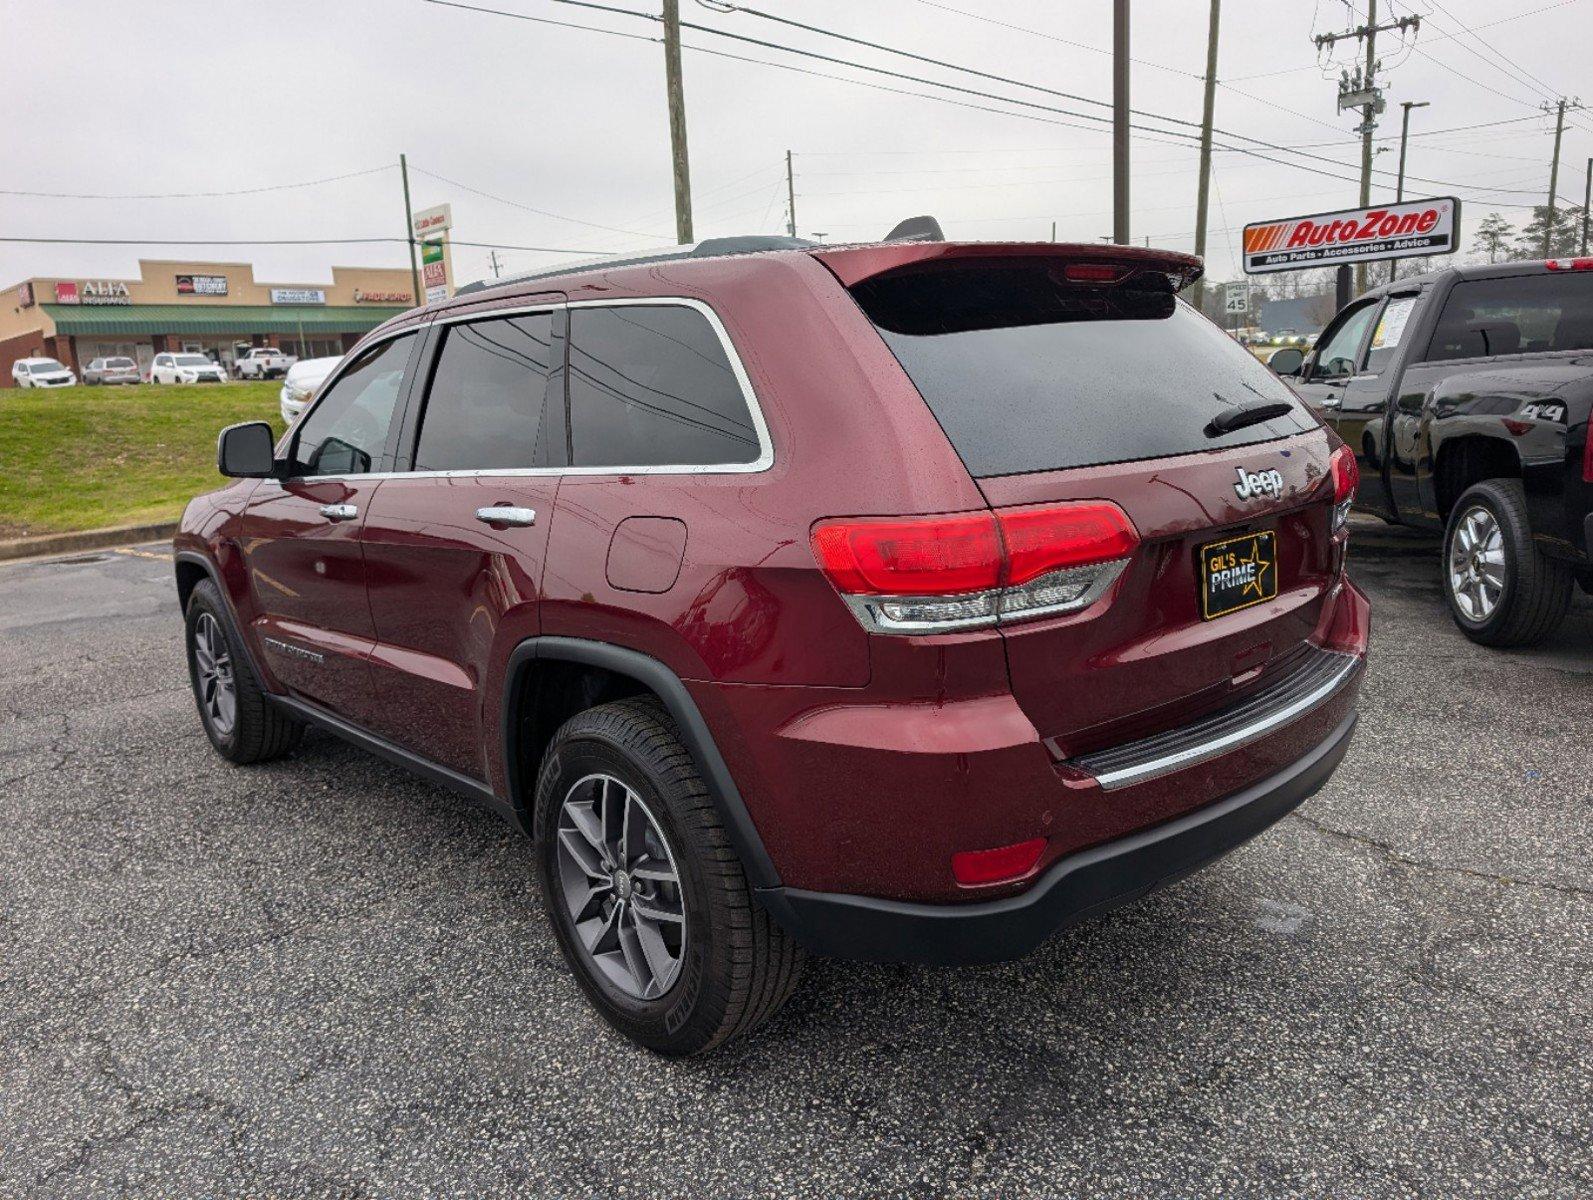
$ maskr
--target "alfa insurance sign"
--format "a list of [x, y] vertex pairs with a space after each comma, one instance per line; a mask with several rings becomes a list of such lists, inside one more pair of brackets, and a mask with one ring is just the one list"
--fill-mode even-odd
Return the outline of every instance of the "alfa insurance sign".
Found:
[[1244, 227], [1244, 272], [1256, 274], [1369, 261], [1454, 253], [1459, 237], [1459, 201], [1451, 196], [1253, 223]]

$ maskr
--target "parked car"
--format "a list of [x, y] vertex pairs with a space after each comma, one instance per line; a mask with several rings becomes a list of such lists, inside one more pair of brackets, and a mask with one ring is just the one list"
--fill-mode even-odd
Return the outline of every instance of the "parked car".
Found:
[[221, 367], [201, 353], [161, 353], [155, 355], [151, 367], [150, 382], [156, 384], [188, 384], [212, 382], [225, 382], [226, 376]]
[[279, 407], [284, 423], [291, 426], [329, 374], [342, 360], [340, 355], [296, 361], [285, 377], [279, 396]]
[[760, 1024], [790, 995], [804, 951], [881, 961], [980, 963], [1023, 956], [1056, 930], [1198, 868], [1262, 830], [1314, 793], [1334, 771], [1354, 731], [1369, 607], [1344, 570], [1355, 458], [1265, 366], [1175, 296], [1201, 269], [1193, 257], [1125, 247], [904, 242], [832, 248], [784, 238], [701, 245], [644, 261], [524, 278], [398, 316], [362, 340], [279, 444], [261, 421], [225, 429], [217, 453], [228, 485], [189, 504], [174, 546], [190, 673], [205, 733], [234, 764], [281, 757], [313, 723], [479, 801], [532, 835], [546, 916], [580, 987], [616, 1029], [666, 1055], [701, 1052]]
[[92, 360], [83, 371], [83, 384], [91, 386], [117, 384], [137, 384], [142, 381], [137, 364], [134, 359], [127, 357], [100, 357]]
[[1296, 379], [1296, 390], [1327, 417], [1358, 457], [1361, 483], [1356, 506], [1388, 521], [1442, 533], [1441, 582], [1453, 619], [1469, 639], [1491, 646], [1528, 645], [1548, 637], [1566, 613], [1576, 581], [1593, 592], [1593, 442], [1588, 433], [1593, 400], [1593, 258], [1462, 267], [1404, 279], [1371, 291], [1338, 313], [1308, 357], [1280, 349], [1270, 365]]
[[13, 364], [12, 373], [14, 381], [19, 388], [52, 388], [73, 386], [78, 381], [72, 371], [59, 361], [52, 358], [33, 357], [21, 359]]
[[234, 374], [241, 379], [270, 379], [285, 376], [296, 359], [273, 347], [253, 347], [234, 361]]

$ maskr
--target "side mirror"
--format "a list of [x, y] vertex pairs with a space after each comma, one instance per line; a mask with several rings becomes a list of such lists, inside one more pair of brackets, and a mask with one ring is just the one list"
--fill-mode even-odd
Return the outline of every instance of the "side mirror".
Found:
[[1285, 347], [1274, 352], [1268, 359], [1268, 365], [1273, 372], [1281, 376], [1300, 376], [1306, 355], [1299, 349], [1294, 347]]
[[222, 475], [235, 478], [267, 478], [275, 475], [274, 446], [275, 437], [271, 425], [262, 421], [236, 424], [223, 429], [218, 437], [217, 458], [218, 469]]

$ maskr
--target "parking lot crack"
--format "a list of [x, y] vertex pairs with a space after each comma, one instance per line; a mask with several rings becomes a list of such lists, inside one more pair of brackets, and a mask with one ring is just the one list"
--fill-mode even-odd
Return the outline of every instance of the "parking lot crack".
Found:
[[1423, 860], [1408, 854], [1388, 842], [1366, 835], [1339, 829], [1297, 811], [1291, 817], [1327, 836], [1368, 849], [1397, 864], [1419, 870], [1454, 874], [1498, 885], [1541, 889], [1584, 898], [1593, 897], [1593, 890], [1569, 884], [1536, 879]]

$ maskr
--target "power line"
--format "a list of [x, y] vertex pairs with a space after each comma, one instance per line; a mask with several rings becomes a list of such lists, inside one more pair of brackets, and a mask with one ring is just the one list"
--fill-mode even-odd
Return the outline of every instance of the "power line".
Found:
[[639, 231], [605, 225], [537, 208], [512, 199], [486, 192], [417, 166], [413, 168], [416, 172], [460, 190], [537, 215], [611, 232], [668, 242], [672, 240], [660, 235], [643, 233]]
[[[395, 237], [319, 238], [283, 239], [177, 239], [143, 238], [79, 238], [0, 236], [0, 243], [29, 244], [154, 246], [288, 246], [366, 244], [408, 244], [408, 239]], [[559, 248], [450, 239], [450, 245], [544, 253], [583, 255], [599, 255], [620, 253], [616, 251], [584, 248]]]
[[394, 169], [394, 163], [313, 180], [226, 190], [157, 193], [123, 193], [117, 194], [57, 192], [16, 189], [0, 189], [0, 195], [58, 199], [89, 200], [136, 200], [214, 198], [267, 193], [322, 185], [376, 174]]

